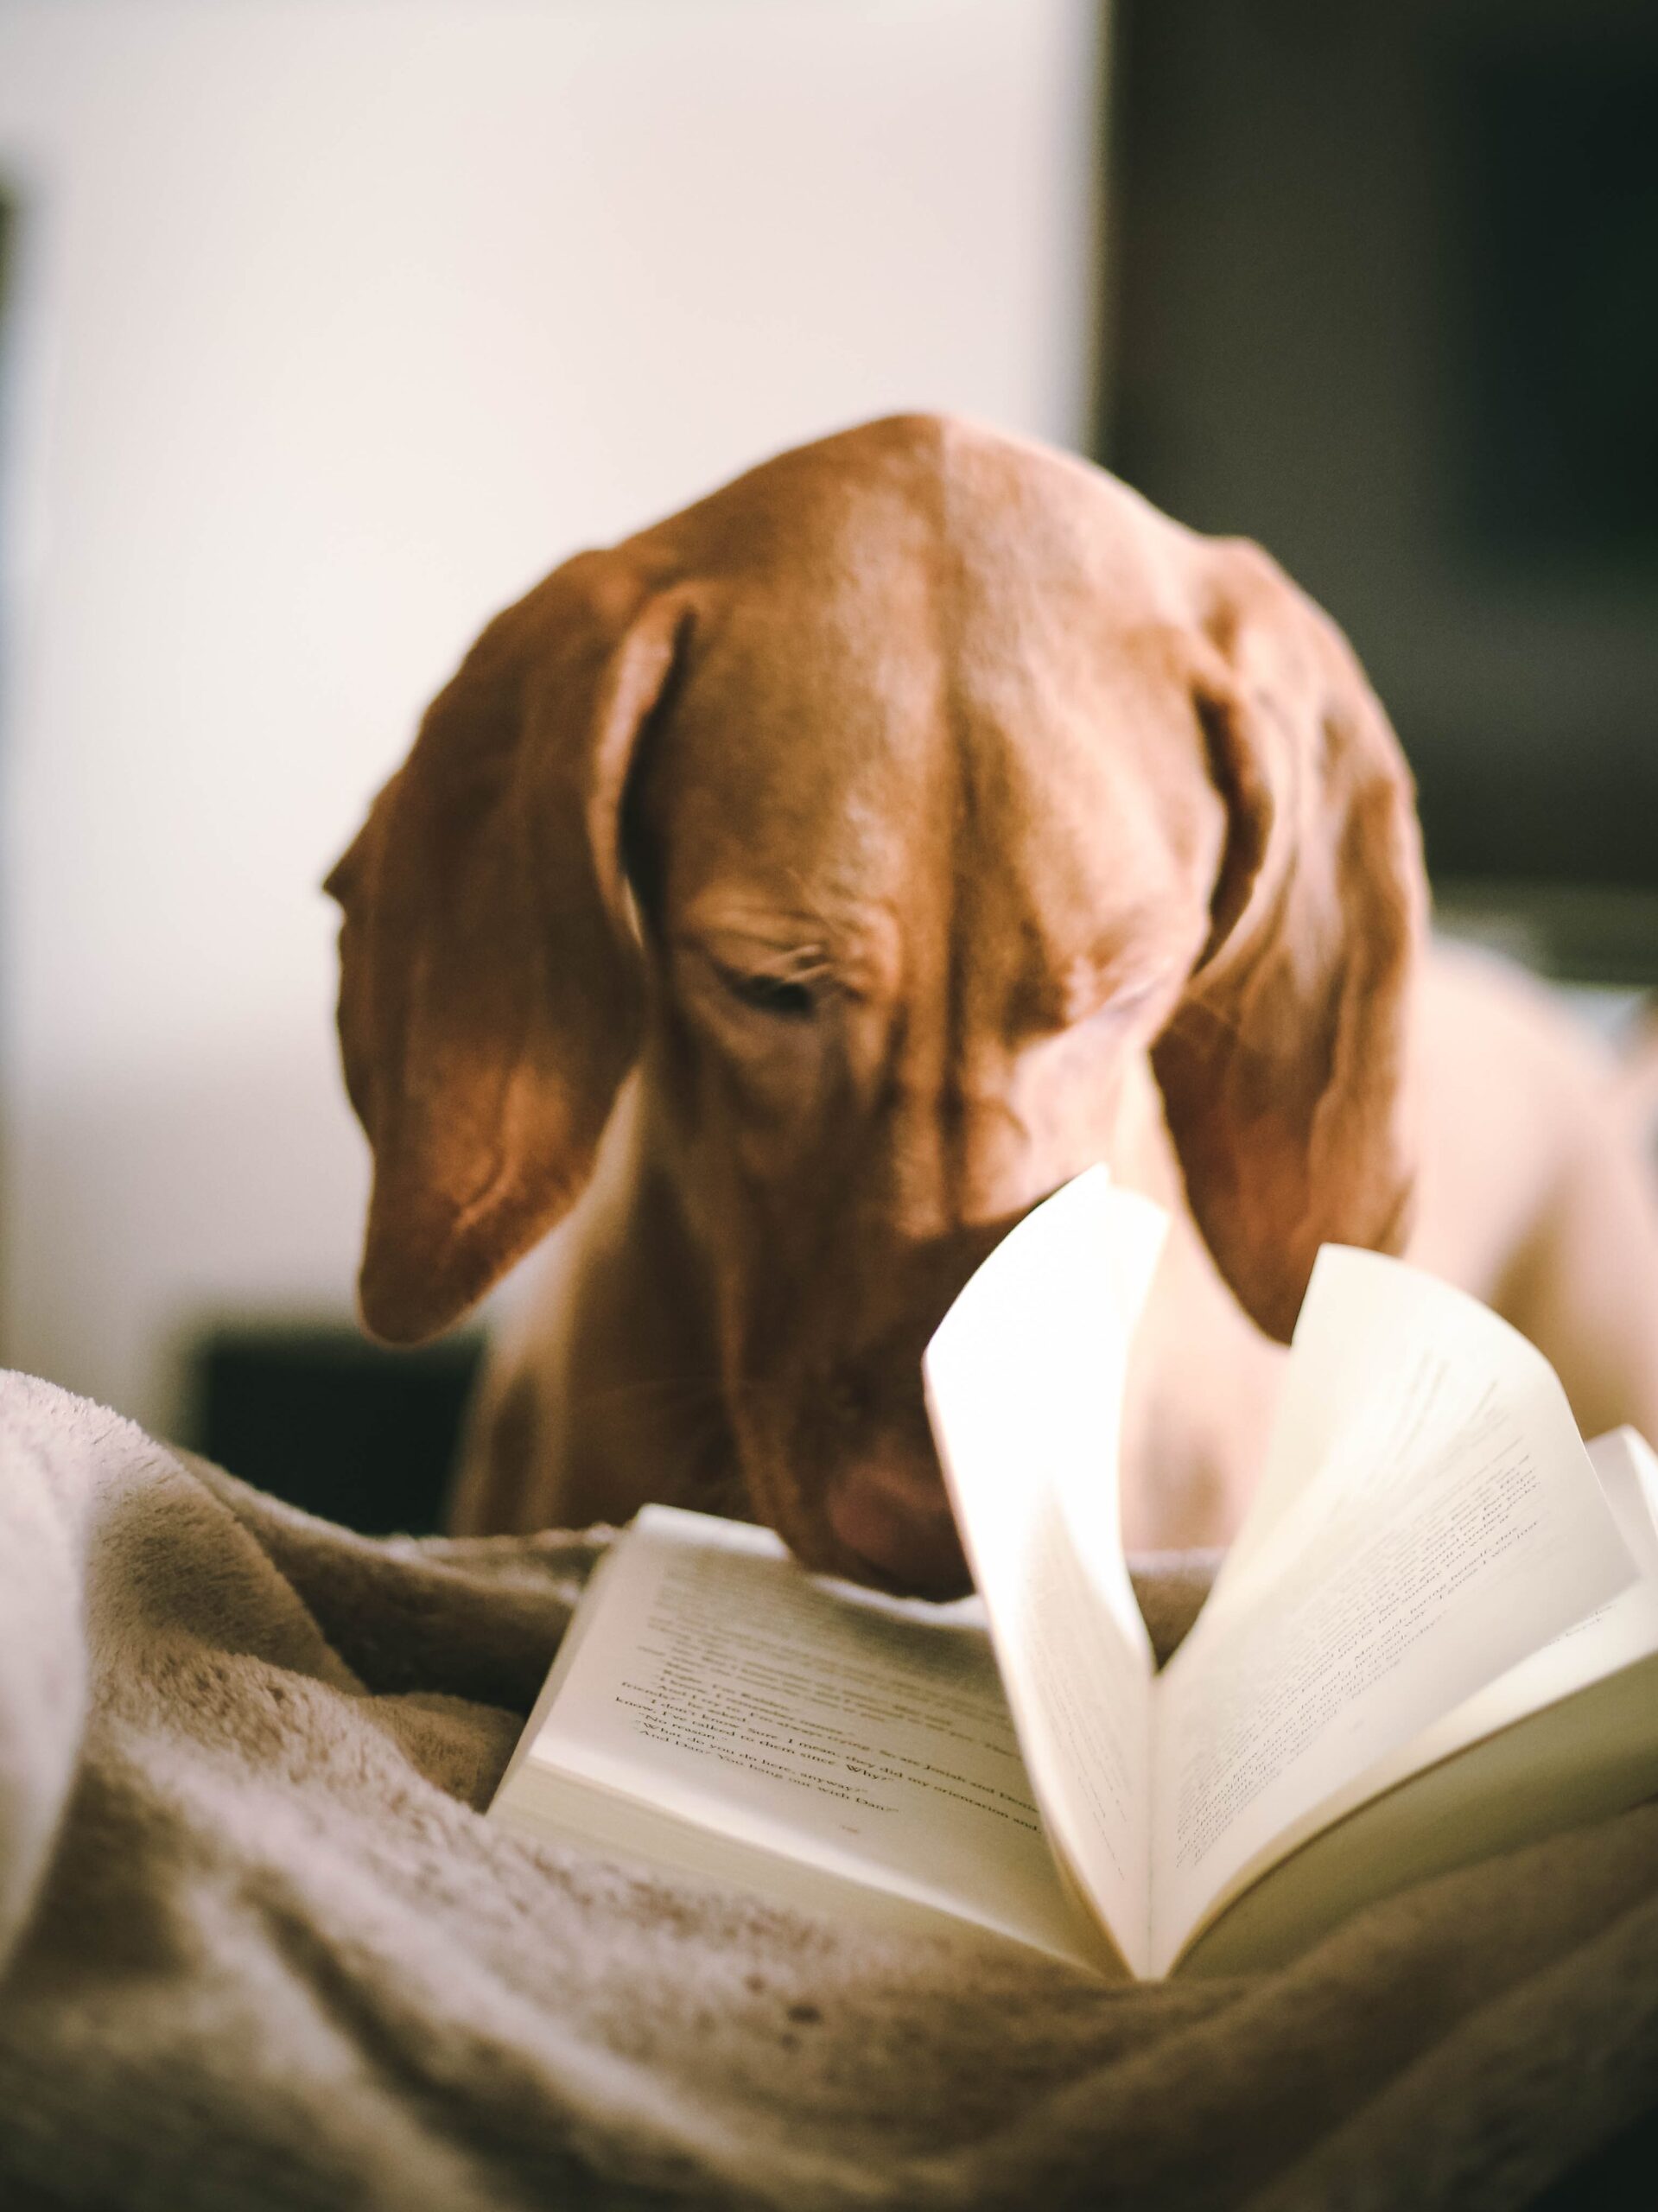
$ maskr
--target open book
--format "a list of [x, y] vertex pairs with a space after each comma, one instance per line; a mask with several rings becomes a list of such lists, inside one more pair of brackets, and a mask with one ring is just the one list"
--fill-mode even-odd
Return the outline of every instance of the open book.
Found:
[[649, 1507], [606, 1557], [581, 1602], [491, 1809], [511, 1827], [753, 1887], [782, 1900], [909, 1925], [969, 1923], [1111, 1974], [1230, 1970], [1289, 1957], [1366, 1901], [1419, 1878], [1630, 1804], [1658, 1789], [1658, 1460], [1629, 1430], [1585, 1448], [1547, 1363], [1478, 1303], [1390, 1259], [1334, 1247], [1320, 1254], [1288, 1361], [1282, 1408], [1253, 1507], [1193, 1631], [1158, 1675], [1121, 1549], [1115, 1446], [1128, 1345], [1166, 1227], [1159, 1210], [1092, 1170], [1026, 1217], [966, 1286], [926, 1354], [928, 1403], [979, 1597], [941, 1608], [805, 1576], [765, 1531]]

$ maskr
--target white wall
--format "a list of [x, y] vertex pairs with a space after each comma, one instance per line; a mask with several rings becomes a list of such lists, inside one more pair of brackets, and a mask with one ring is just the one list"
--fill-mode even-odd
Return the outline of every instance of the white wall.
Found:
[[347, 1307], [367, 1172], [333, 1057], [333, 913], [314, 887], [480, 622], [577, 544], [623, 534], [779, 446], [895, 405], [947, 405], [1069, 443], [1081, 435], [1092, 315], [1090, 214], [1096, 22], [1083, 0], [0, 0], [0, 173], [26, 200], [0, 478], [9, 673], [0, 725], [5, 1356], [153, 1421], [170, 1417], [169, 1347], [206, 1310]]

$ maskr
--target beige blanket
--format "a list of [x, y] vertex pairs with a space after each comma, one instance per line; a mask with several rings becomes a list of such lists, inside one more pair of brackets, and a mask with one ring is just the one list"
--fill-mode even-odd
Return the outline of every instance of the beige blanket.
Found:
[[[1291, 1970], [1231, 1982], [1115, 1988], [988, 1942], [884, 1939], [499, 1834], [480, 1816], [603, 1535], [466, 1544], [367, 1541], [287, 1510], [43, 1383], [0, 1383], [0, 2204], [106, 2208], [382, 2207], [395, 2212], [560, 2205], [1437, 2207], [1474, 2212], [1527, 2203], [1658, 2202], [1649, 2166], [1626, 2200], [1615, 2189], [1658, 2095], [1658, 1807], [1439, 1881], [1370, 1910]], [[1166, 1642], [1197, 1602], [1192, 1577], [1166, 1571], [1142, 1585]]]

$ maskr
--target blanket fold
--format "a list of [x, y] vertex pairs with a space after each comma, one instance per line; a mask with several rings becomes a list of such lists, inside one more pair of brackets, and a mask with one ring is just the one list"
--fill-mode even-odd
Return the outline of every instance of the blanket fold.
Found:
[[[1364, 1912], [1290, 1967], [1229, 1980], [1115, 1987], [988, 1939], [904, 1939], [785, 1911], [743, 1895], [499, 1833], [480, 1816], [607, 1531], [471, 1542], [364, 1539], [297, 1513], [41, 1382], [0, 1378], [0, 2202], [10, 2207], [384, 2208], [391, 2212], [562, 2204], [901, 2207], [1421, 2207], [1507, 2212], [1593, 2171], [1600, 2204], [1617, 2203], [1610, 2148], [1650, 2115], [1658, 2089], [1658, 1807], [1650, 1806], [1406, 1891]], [[1146, 1562], [1137, 1584], [1160, 1652], [1190, 1624], [1213, 1561]]]

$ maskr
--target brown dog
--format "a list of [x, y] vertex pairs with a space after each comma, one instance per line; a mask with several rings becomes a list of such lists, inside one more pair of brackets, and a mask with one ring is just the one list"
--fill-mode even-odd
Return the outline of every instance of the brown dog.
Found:
[[1585, 1427], [1658, 1422], [1658, 1230], [1652, 1198], [1585, 1053], [1521, 988], [1422, 957], [1424, 889], [1409, 779], [1391, 732], [1342, 637], [1254, 545], [1197, 537], [1091, 466], [956, 422], [907, 416], [790, 452], [620, 547], [574, 558], [486, 629], [328, 883], [344, 907], [340, 1026], [348, 1085], [375, 1152], [361, 1310], [377, 1336], [408, 1343], [444, 1328], [552, 1229], [539, 1287], [494, 1353], [455, 1516], [474, 1532], [625, 1517], [649, 1497], [752, 1510], [814, 1566], [941, 1593], [965, 1575], [924, 1418], [918, 1365], [927, 1336], [975, 1264], [1034, 1202], [1096, 1160], [1177, 1212], [1140, 1351], [1125, 1452], [1127, 1535], [1137, 1545], [1223, 1541], [1246, 1502], [1285, 1340], [1322, 1241], [1401, 1249], [1420, 1198], [1413, 1255], [1506, 1310], [1557, 1361]]

